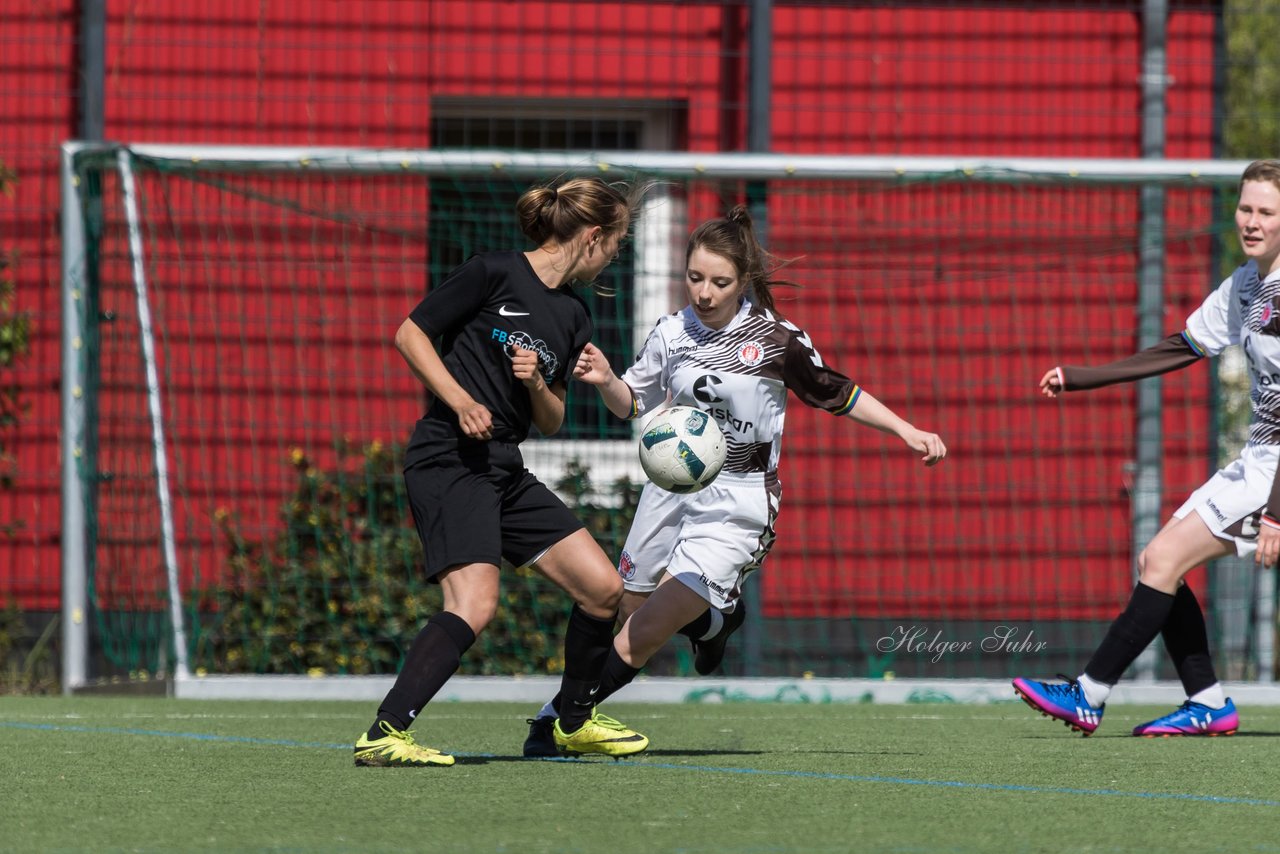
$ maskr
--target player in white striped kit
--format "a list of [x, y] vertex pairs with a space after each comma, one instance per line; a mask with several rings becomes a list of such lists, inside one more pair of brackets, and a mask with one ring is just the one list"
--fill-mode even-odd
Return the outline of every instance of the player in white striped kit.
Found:
[[1219, 683], [1211, 660], [1203, 611], [1183, 577], [1194, 567], [1228, 555], [1253, 556], [1260, 569], [1272, 566], [1280, 555], [1280, 488], [1276, 476], [1280, 445], [1280, 160], [1260, 160], [1249, 165], [1242, 175], [1235, 217], [1239, 241], [1248, 260], [1221, 284], [1188, 319], [1184, 330], [1126, 359], [1100, 367], [1054, 367], [1042, 377], [1039, 388], [1046, 397], [1162, 374], [1219, 354], [1231, 343], [1242, 346], [1250, 372], [1253, 417], [1247, 443], [1239, 457], [1196, 490], [1143, 550], [1138, 559], [1140, 577], [1126, 608], [1116, 619], [1079, 678], [1063, 682], [1041, 682], [1019, 677], [1013, 681], [1015, 692], [1033, 708], [1088, 736], [1099, 726], [1110, 691], [1127, 668], [1158, 635], [1162, 636], [1186, 691], [1187, 701], [1169, 714], [1134, 727], [1134, 736], [1231, 735], [1239, 726], [1238, 711]]
[[[705, 620], [692, 634], [703, 673], [715, 668], [728, 634], [742, 622], [741, 581], [760, 565], [772, 545], [781, 492], [777, 474], [788, 389], [806, 404], [897, 436], [929, 466], [943, 459], [947, 448], [936, 434], [917, 429], [824, 362], [807, 334], [775, 312], [769, 256], [758, 244], [747, 209], [739, 205], [724, 218], [707, 221], [691, 234], [687, 252], [686, 285], [689, 307], [659, 320], [633, 366], [619, 379], [600, 350], [588, 344], [579, 359], [575, 377], [596, 386], [611, 413], [637, 419], [669, 403], [698, 407], [715, 418], [725, 435], [729, 455], [716, 481], [696, 494], [675, 494], [646, 483], [617, 568], [624, 581], [624, 596], [618, 619], [624, 623], [608, 655], [596, 703], [628, 684], [651, 657], [678, 631]], [[525, 756], [555, 755], [549, 728], [557, 713], [557, 697], [531, 721]], [[712, 648], [710, 668], [703, 648]]]

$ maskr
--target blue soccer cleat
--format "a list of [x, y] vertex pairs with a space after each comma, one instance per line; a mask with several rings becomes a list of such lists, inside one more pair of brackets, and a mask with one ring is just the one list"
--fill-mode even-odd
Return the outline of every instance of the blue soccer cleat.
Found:
[[1088, 702], [1077, 680], [1062, 676], [1066, 683], [1048, 683], [1019, 678], [1013, 680], [1014, 691], [1024, 702], [1044, 715], [1064, 722], [1067, 727], [1087, 737], [1097, 729], [1104, 713], [1105, 704], [1095, 707]]
[[1132, 735], [1147, 737], [1204, 736], [1233, 735], [1239, 728], [1239, 716], [1232, 701], [1229, 697], [1222, 708], [1217, 709], [1188, 700], [1172, 713], [1135, 727]]

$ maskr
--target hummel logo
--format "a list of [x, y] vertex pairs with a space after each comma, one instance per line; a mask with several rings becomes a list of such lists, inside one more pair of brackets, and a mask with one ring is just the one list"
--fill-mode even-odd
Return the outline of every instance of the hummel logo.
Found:
[[506, 317], [523, 316], [528, 316], [529, 312], [520, 312], [508, 310], [507, 305], [502, 305], [499, 310], [499, 314]]

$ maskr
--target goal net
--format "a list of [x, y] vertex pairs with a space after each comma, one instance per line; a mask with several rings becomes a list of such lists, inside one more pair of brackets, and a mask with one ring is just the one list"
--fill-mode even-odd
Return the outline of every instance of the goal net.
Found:
[[[198, 677], [205, 674], [394, 675], [407, 643], [440, 602], [439, 587], [424, 582], [400, 473], [400, 449], [424, 407], [424, 393], [390, 343], [398, 324], [433, 285], [475, 251], [522, 247], [513, 202], [528, 185], [575, 173], [655, 183], [628, 244], [604, 277], [615, 297], [587, 295], [602, 346], [616, 367], [627, 366], [657, 318], [681, 306], [685, 241], [692, 227], [740, 202], [752, 203], [767, 244], [802, 288], [778, 293], [780, 312], [808, 332], [822, 357], [916, 425], [941, 433], [952, 452], [944, 465], [927, 470], [893, 438], [790, 401], [782, 461], [783, 503], [774, 553], [746, 588], [749, 618], [724, 665], [728, 676], [1002, 676], [1019, 667], [1046, 673], [1078, 662], [1128, 595], [1134, 539], [1156, 526], [1211, 469], [1221, 433], [1212, 373], [1199, 367], [1157, 380], [1154, 396], [1130, 385], [1050, 403], [1037, 397], [1036, 381], [1053, 364], [1106, 362], [1174, 330], [1233, 262], [1222, 241], [1242, 164], [616, 153], [607, 162], [589, 153], [67, 145], [64, 158], [66, 268], [65, 595], [82, 616], [69, 638], [72, 684], [112, 675]], [[631, 426], [609, 416], [590, 387], [574, 385], [564, 431], [523, 445], [528, 467], [558, 491], [615, 559], [641, 485]], [[505, 569], [499, 614], [463, 662], [463, 674], [558, 674], [568, 599], [531, 571]], [[678, 638], [649, 667], [658, 676], [691, 673], [688, 645]], [[1204, 592], [1220, 629], [1236, 593], [1212, 586]]]

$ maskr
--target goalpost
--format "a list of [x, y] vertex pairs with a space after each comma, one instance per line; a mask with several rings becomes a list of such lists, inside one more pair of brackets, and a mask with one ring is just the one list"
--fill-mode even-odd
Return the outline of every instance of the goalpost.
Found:
[[[426, 150], [74, 144], [63, 146], [63, 682], [69, 692], [103, 677], [167, 679], [178, 696], [381, 696], [403, 648], [439, 593], [417, 577], [417, 538], [408, 525], [396, 454], [423, 407], [422, 390], [390, 353], [391, 333], [416, 301], [469, 253], [521, 246], [510, 212], [522, 188], [571, 173], [654, 182], [626, 250], [608, 274], [617, 299], [590, 298], [598, 339], [621, 371], [659, 316], [681, 306], [684, 241], [692, 226], [744, 200], [801, 289], [781, 294], [780, 310], [810, 333], [825, 359], [957, 450], [943, 472], [924, 478], [896, 447], [792, 403], [783, 460], [784, 503], [778, 547], [747, 596], [750, 618], [725, 670], [755, 683], [651, 679], [651, 693], [823, 690], [826, 697], [895, 696], [1000, 677], [1015, 668], [1050, 672], [1091, 645], [1129, 584], [1130, 554], [1156, 530], [1174, 494], [1184, 494], [1214, 466], [1216, 424], [1231, 442], [1239, 413], [1221, 417], [1204, 373], [1150, 381], [1155, 395], [1116, 391], [1037, 408], [1028, 390], [1046, 366], [1120, 356], [1166, 333], [1223, 275], [1222, 241], [1243, 162], [1202, 161]], [[526, 464], [580, 513], [607, 551], [617, 552], [641, 478], [629, 426], [610, 418], [586, 388], [573, 388], [565, 435], [525, 442]], [[476, 696], [540, 695], [557, 672], [564, 597], [529, 573], [505, 573], [501, 612], [463, 666]], [[1274, 576], [1225, 565], [1207, 580], [1217, 638], [1240, 663], [1230, 678], [1266, 681], [1273, 669]], [[666, 678], [689, 672], [687, 653], [674, 648], [650, 669]], [[1144, 679], [1165, 678], [1148, 659]]]

